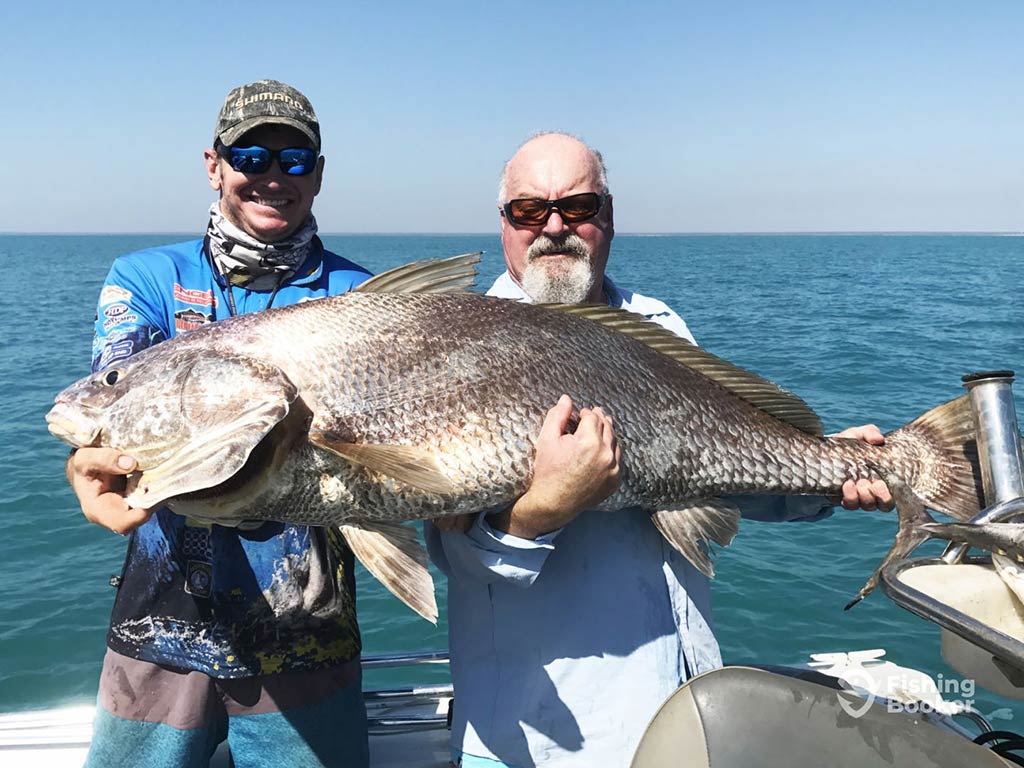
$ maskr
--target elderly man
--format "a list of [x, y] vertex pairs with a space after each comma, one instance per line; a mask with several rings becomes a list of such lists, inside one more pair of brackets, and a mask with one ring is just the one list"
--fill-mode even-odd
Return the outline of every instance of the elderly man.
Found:
[[[588, 510], [617, 487], [618, 454], [612, 421], [597, 407], [583, 410], [573, 434], [566, 433], [574, 404], [564, 396], [549, 414], [539, 435], [532, 487], [510, 508], [481, 515], [441, 532], [432, 523], [424, 526], [432, 557], [447, 575], [452, 675], [456, 693], [452, 731], [453, 762], [466, 768], [506, 766], [626, 766], [655, 709], [682, 681], [722, 664], [712, 625], [709, 581], [667, 543], [642, 509], [612, 514]], [[684, 321], [663, 303], [618, 286], [604, 274], [614, 234], [613, 204], [601, 155], [570, 135], [546, 132], [525, 142], [503, 168], [499, 205], [506, 271], [491, 287], [489, 294], [524, 301], [605, 303], [641, 314], [692, 341]], [[749, 498], [739, 500], [747, 517], [772, 520], [816, 519], [830, 514], [830, 504], [822, 498]], [[885, 483], [850, 483], [844, 489], [844, 506], [871, 509], [892, 506]], [[869, 425], [843, 434], [881, 442], [879, 430]]]
[[[125, 475], [135, 469], [135, 459], [111, 449], [81, 448], [68, 461], [68, 476], [87, 519], [130, 537], [110, 624], [88, 766], [203, 766], [226, 737], [237, 765], [367, 766], [366, 716], [361, 694], [360, 637], [355, 616], [353, 557], [341, 542], [323, 529], [273, 523], [243, 530], [203, 524], [168, 511], [131, 509], [124, 500]], [[146, 347], [203, 324], [239, 314], [345, 292], [370, 276], [365, 270], [323, 248], [311, 210], [324, 170], [318, 120], [307, 97], [284, 83], [265, 79], [230, 91], [216, 122], [213, 146], [204, 152], [206, 172], [220, 199], [211, 206], [204, 238], [129, 254], [116, 260], [100, 294], [93, 352], [93, 370], [106, 368]]]

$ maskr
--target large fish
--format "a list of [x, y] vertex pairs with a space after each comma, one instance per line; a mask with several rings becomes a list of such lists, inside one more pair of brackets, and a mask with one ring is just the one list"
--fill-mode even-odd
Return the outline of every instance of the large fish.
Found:
[[[738, 529], [739, 511], [723, 494], [837, 494], [848, 478], [899, 476], [925, 505], [959, 519], [969, 519], [979, 508], [978, 472], [969, 453], [975, 430], [966, 398], [951, 401], [888, 435], [885, 446], [822, 437], [821, 421], [802, 400], [634, 315], [607, 307], [530, 305], [464, 292], [475, 271], [476, 254], [392, 270], [343, 295], [231, 318], [171, 339], [78, 382], [61, 392], [47, 418], [51, 432], [74, 446], [113, 446], [137, 458], [140, 471], [130, 479], [129, 503], [142, 508], [165, 504], [178, 513], [227, 526], [259, 519], [338, 527], [355, 554], [376, 577], [422, 616], [436, 618], [433, 587], [415, 531], [401, 522], [474, 512], [511, 504], [530, 484], [535, 442], [546, 411], [566, 392], [580, 406], [600, 405], [613, 419], [622, 455], [621, 486], [599, 509], [643, 507], [665, 537], [703, 573], [713, 573], [705, 541], [727, 546]], [[887, 560], [902, 554], [913, 537], [903, 529]]]

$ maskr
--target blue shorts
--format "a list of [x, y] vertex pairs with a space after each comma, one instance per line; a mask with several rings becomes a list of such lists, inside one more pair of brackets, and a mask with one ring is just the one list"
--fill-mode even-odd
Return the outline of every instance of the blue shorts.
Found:
[[227, 739], [234, 762], [239, 768], [298, 766], [314, 768], [368, 768], [368, 755], [366, 714], [361, 691], [361, 672], [358, 658], [337, 668], [230, 680], [215, 679], [196, 671], [176, 671], [107, 651], [101, 676], [93, 739], [85, 768], [132, 767], [205, 768], [218, 745]]

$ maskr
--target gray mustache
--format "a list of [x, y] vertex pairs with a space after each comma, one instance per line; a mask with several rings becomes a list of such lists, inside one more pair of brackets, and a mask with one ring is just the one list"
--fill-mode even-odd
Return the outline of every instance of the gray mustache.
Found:
[[539, 236], [529, 248], [527, 254], [528, 261], [542, 256], [557, 253], [568, 253], [580, 259], [589, 259], [590, 251], [586, 244], [578, 235], [570, 234], [556, 239], [546, 235]]

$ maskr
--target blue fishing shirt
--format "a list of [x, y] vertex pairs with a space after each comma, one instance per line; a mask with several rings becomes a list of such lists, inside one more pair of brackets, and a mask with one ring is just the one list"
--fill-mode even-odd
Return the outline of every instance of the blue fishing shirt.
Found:
[[[529, 541], [493, 529], [482, 512], [468, 533], [440, 531], [430, 522], [423, 524], [430, 557], [448, 577], [448, 611], [451, 669], [455, 693], [452, 733], [452, 758], [464, 768], [505, 766], [559, 768], [629, 765], [643, 731], [662, 702], [688, 678], [721, 666], [720, 650], [712, 627], [710, 581], [672, 548], [651, 522], [648, 511], [634, 509], [612, 513], [587, 510], [561, 529]], [[733, 497], [747, 518], [762, 520], [817, 520], [832, 512], [822, 497]], [[606, 278], [605, 292], [610, 304], [640, 314], [695, 343], [684, 321], [663, 302], [620, 288]], [[506, 271], [492, 286], [488, 294], [528, 302], [528, 297]]]
[[[247, 531], [196, 522], [162, 508], [131, 534], [108, 634], [108, 646], [120, 654], [178, 669], [197, 670], [220, 679], [335, 667], [358, 658], [362, 645], [356, 620], [353, 557], [336, 531], [271, 522]], [[229, 288], [211, 266], [201, 239], [132, 253], [115, 260], [100, 295], [93, 347], [93, 371], [104, 369], [152, 345], [230, 315]], [[327, 250], [315, 239], [308, 258], [272, 299], [275, 307], [346, 292], [370, 277], [366, 270]], [[236, 314], [265, 310], [273, 292], [230, 287]]]

